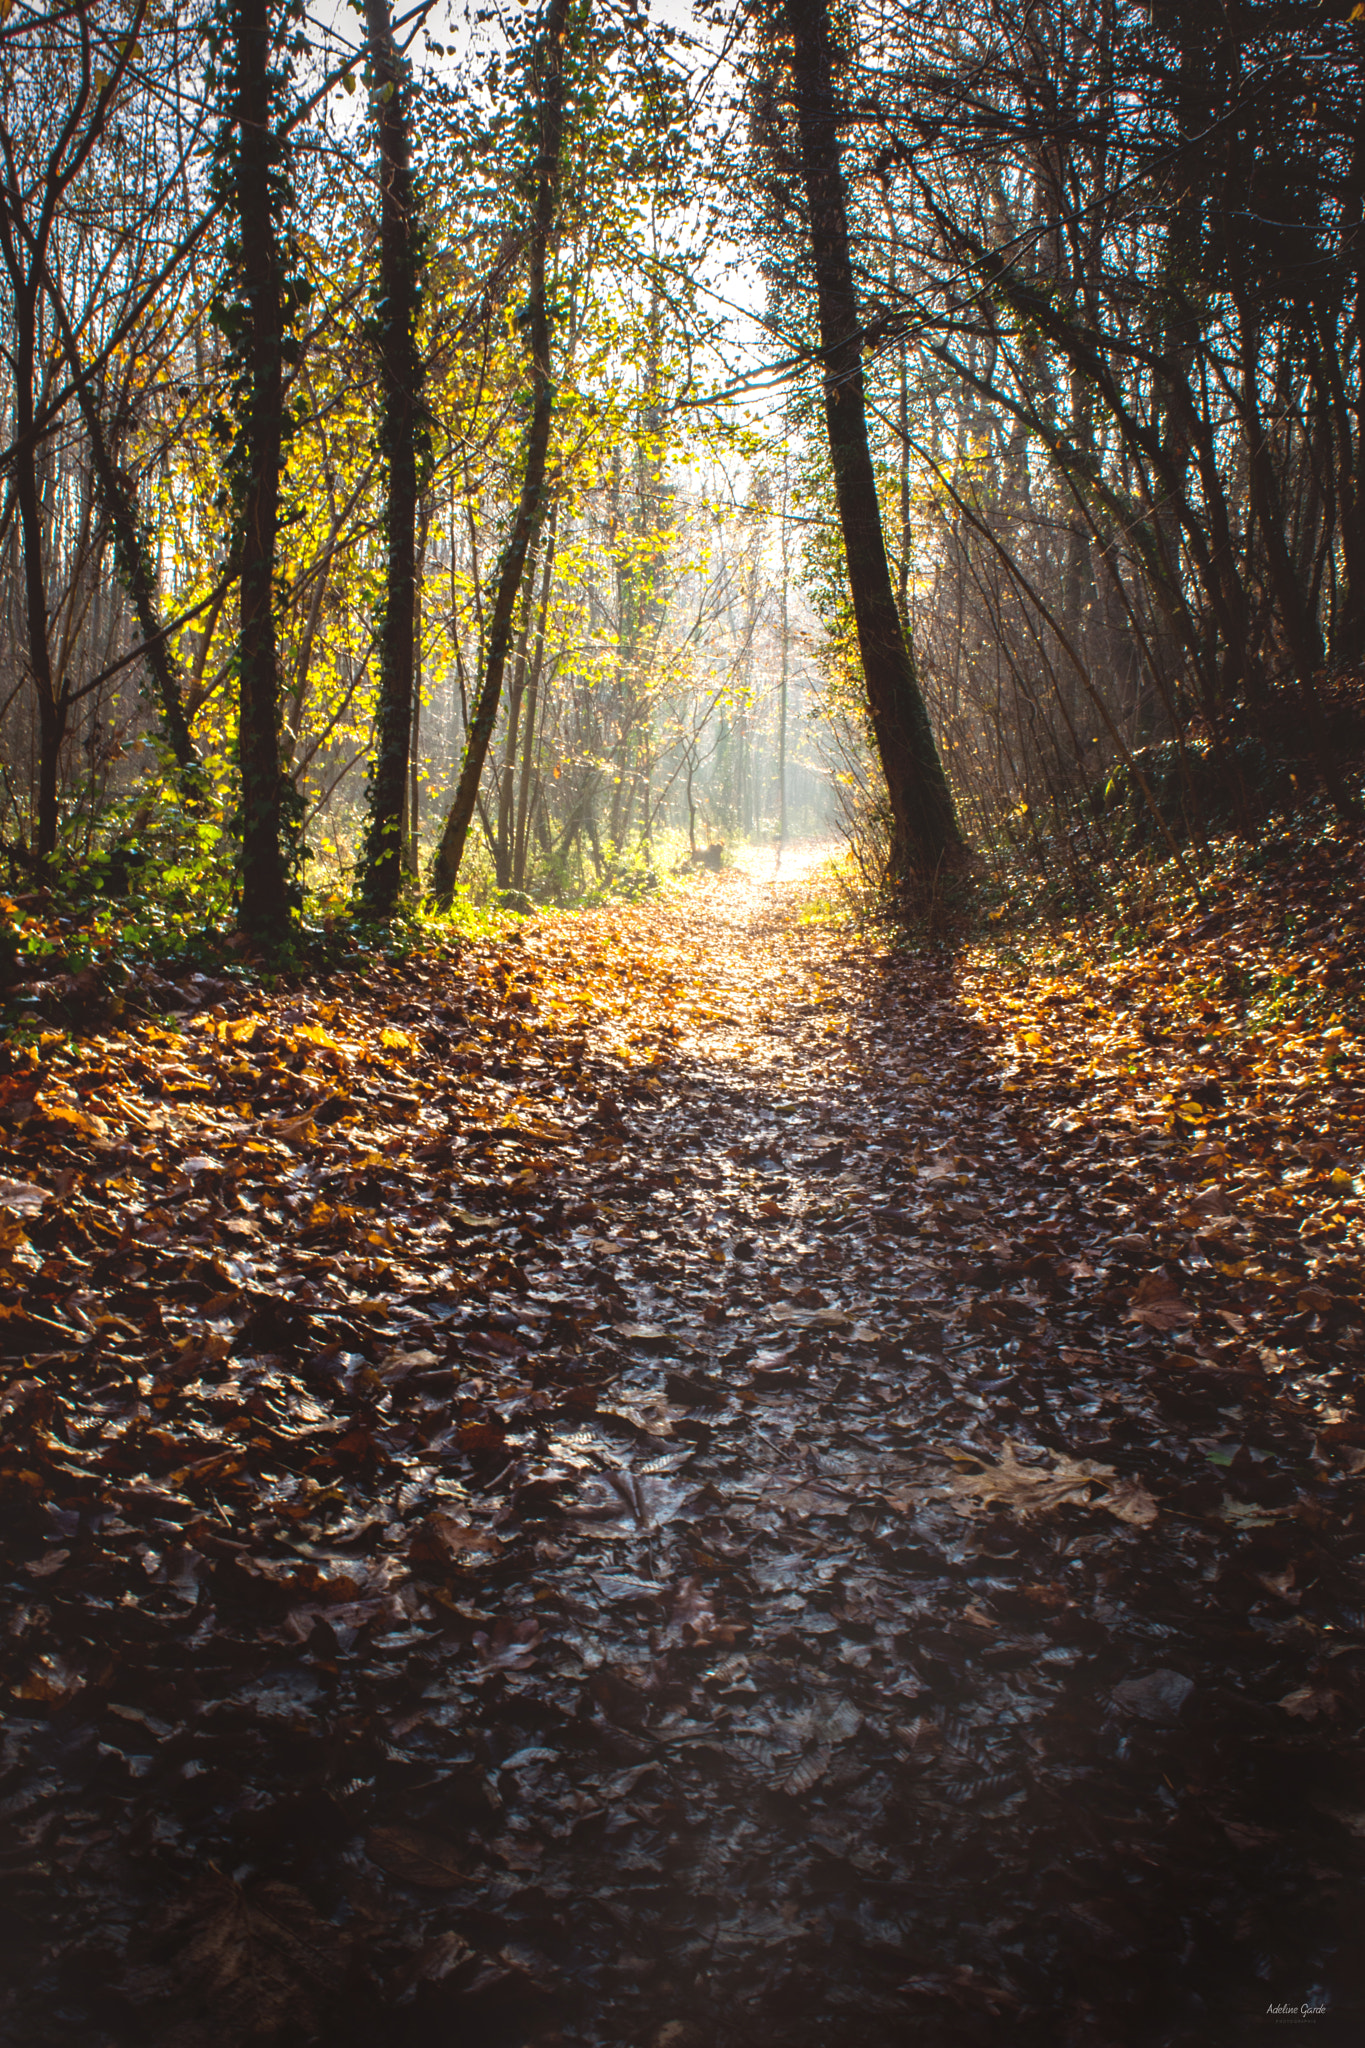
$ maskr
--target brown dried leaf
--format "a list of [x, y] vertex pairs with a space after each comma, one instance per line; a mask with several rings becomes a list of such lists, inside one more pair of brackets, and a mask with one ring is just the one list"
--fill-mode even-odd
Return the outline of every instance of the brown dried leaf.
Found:
[[414, 1533], [408, 1552], [409, 1562], [414, 1565], [463, 1565], [480, 1553], [496, 1553], [500, 1547], [500, 1540], [493, 1531], [470, 1524], [444, 1512], [434, 1512], [422, 1522]]
[[541, 1633], [540, 1623], [533, 1619], [516, 1622], [503, 1618], [496, 1622], [491, 1634], [481, 1631], [474, 1634], [472, 1641], [481, 1662], [487, 1670], [525, 1671], [533, 1665]]
[[394, 1825], [372, 1827], [365, 1838], [366, 1854], [372, 1862], [398, 1881], [423, 1889], [451, 1889], [465, 1882], [468, 1875], [468, 1864], [458, 1846], [444, 1837], [429, 1830]]
[[1130, 1299], [1130, 1304], [1122, 1319], [1129, 1323], [1139, 1323], [1159, 1333], [1167, 1333], [1181, 1324], [1196, 1321], [1200, 1312], [1185, 1300], [1165, 1271], [1157, 1271], [1144, 1277]]
[[[1106, 1509], [1122, 1521], [1143, 1527], [1156, 1520], [1158, 1509], [1152, 1497], [1138, 1483], [1120, 1479], [1112, 1467], [1089, 1460], [1075, 1460], [1051, 1452], [1052, 1465], [1020, 1463], [1013, 1445], [1005, 1444], [1000, 1464], [979, 1471], [953, 1474], [946, 1490], [959, 1514], [972, 1515], [1001, 1504], [1024, 1517], [1053, 1510], [1065, 1504]], [[1103, 1490], [1092, 1497], [1095, 1485]]]
[[319, 1917], [305, 1896], [290, 1885], [268, 1881], [242, 1888], [216, 1872], [202, 1880], [163, 1925], [157, 1945], [163, 1959], [126, 1971], [120, 1985], [123, 1995], [160, 2025], [152, 2039], [175, 2043], [175, 2048], [266, 2048], [266, 2044], [314, 2038], [324, 2026], [345, 1972], [348, 1944], [338, 1929]]
[[791, 1770], [777, 1780], [778, 1789], [792, 1796], [801, 1796], [811, 1789], [824, 1775], [830, 1764], [832, 1753], [828, 1746], [821, 1745], [804, 1755]]
[[1335, 1690], [1312, 1684], [1306, 1684], [1291, 1691], [1278, 1701], [1278, 1705], [1292, 1717], [1310, 1721], [1319, 1717], [1334, 1718], [1341, 1707], [1341, 1697]]

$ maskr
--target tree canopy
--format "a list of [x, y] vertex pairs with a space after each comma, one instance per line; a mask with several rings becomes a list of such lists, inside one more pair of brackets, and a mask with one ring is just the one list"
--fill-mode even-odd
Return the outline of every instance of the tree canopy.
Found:
[[451, 13], [370, 5], [327, 18], [275, 0], [168, 11], [112, 0], [56, 14], [14, 1], [0, 25], [0, 289], [4, 292], [0, 835], [15, 897], [54, 889], [89, 932], [116, 917], [164, 941], [234, 925], [267, 950], [327, 921], [467, 899], [527, 902], [639, 886], [684, 851], [777, 826], [822, 830], [841, 805], [893, 884], [987, 868], [1074, 890], [1144, 834], [1186, 862], [1225, 813], [1244, 827], [1290, 791], [1357, 813], [1352, 682], [1365, 650], [1358, 96], [1362, 26], [1318, 8], [1027, 7], [1012, 0], [704, 8], [683, 25], [632, 6]]

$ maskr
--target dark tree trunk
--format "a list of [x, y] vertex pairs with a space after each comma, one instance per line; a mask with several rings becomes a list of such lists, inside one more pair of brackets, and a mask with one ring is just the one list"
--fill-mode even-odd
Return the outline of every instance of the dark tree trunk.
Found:
[[59, 764], [68, 716], [68, 689], [57, 685], [52, 668], [43, 548], [43, 526], [39, 493], [34, 407], [34, 364], [36, 345], [36, 291], [28, 287], [16, 291], [15, 352], [15, 443], [12, 455], [13, 492], [18, 512], [23, 559], [28, 661], [36, 695], [38, 719], [38, 773], [34, 822], [34, 852], [40, 863], [49, 863], [55, 854], [59, 827]]
[[404, 70], [395, 45], [388, 0], [364, 0], [376, 96], [381, 194], [379, 354], [382, 400], [381, 446], [386, 470], [387, 580], [380, 639], [376, 755], [370, 786], [370, 814], [360, 873], [360, 895], [367, 911], [381, 918], [393, 914], [403, 875], [403, 826], [413, 728], [416, 609], [416, 557], [421, 379], [416, 336], [419, 282], [409, 112]]
[[244, 300], [243, 377], [245, 400], [240, 457], [241, 535], [238, 746], [242, 813], [242, 929], [264, 941], [279, 935], [289, 922], [290, 894], [282, 845], [283, 793], [279, 737], [279, 696], [275, 610], [275, 571], [283, 438], [283, 266], [271, 195], [272, 162], [269, 0], [234, 0], [232, 17], [237, 94], [236, 206]]
[[952, 797], [940, 759], [892, 586], [867, 431], [859, 317], [850, 252], [846, 188], [840, 164], [834, 89], [835, 59], [827, 0], [783, 0], [792, 47], [792, 71], [819, 317], [826, 422], [851, 595], [871, 721], [892, 809], [892, 875], [931, 874], [963, 848]]
[[520, 498], [512, 529], [500, 562], [483, 680], [469, 730], [461, 775], [431, 871], [431, 895], [438, 905], [445, 908], [452, 898], [499, 704], [517, 596], [544, 514], [544, 480], [553, 409], [548, 312], [545, 283], [546, 256], [555, 215], [563, 115], [563, 72], [568, 0], [548, 0], [541, 51], [540, 126], [535, 179], [535, 208], [530, 239], [527, 313], [534, 394]]

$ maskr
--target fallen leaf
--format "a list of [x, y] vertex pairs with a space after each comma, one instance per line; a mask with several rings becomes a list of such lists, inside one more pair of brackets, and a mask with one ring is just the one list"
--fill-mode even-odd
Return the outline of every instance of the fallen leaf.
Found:
[[469, 1874], [468, 1860], [456, 1844], [429, 1830], [402, 1825], [387, 1825], [370, 1828], [365, 1838], [365, 1851], [371, 1862], [399, 1881], [423, 1889], [450, 1889], [465, 1883]]
[[488, 1670], [524, 1671], [531, 1668], [535, 1659], [541, 1632], [539, 1621], [531, 1619], [515, 1622], [504, 1618], [497, 1621], [491, 1634], [482, 1630], [473, 1635], [472, 1642], [481, 1663]]
[[1051, 1452], [1051, 1464], [1021, 1463], [1012, 1444], [1005, 1444], [999, 1465], [985, 1465], [982, 1469], [954, 1473], [945, 1489], [958, 1513], [978, 1514], [999, 1503], [1024, 1517], [1054, 1510], [1067, 1504], [1104, 1509], [1133, 1526], [1146, 1526], [1157, 1519], [1157, 1504], [1138, 1482], [1120, 1479], [1112, 1467], [1088, 1460], [1076, 1460]]
[[425, 1518], [414, 1533], [408, 1549], [409, 1561], [415, 1565], [463, 1565], [476, 1554], [496, 1554], [500, 1548], [500, 1539], [494, 1531], [462, 1520], [447, 1513], [436, 1512]]
[[1161, 1668], [1142, 1676], [1119, 1683], [1112, 1690], [1111, 1697], [1121, 1711], [1157, 1725], [1169, 1725], [1174, 1723], [1194, 1689], [1193, 1681], [1178, 1671]]
[[61, 1569], [70, 1559], [72, 1553], [69, 1549], [58, 1547], [22, 1567], [32, 1576], [40, 1578], [49, 1576]]
[[300, 1890], [270, 1879], [241, 1886], [216, 1872], [200, 1880], [183, 1903], [170, 1911], [157, 1930], [157, 1948], [166, 1959], [128, 1968], [118, 1983], [121, 1994], [157, 2027], [156, 2040], [193, 2044], [193, 2048], [245, 2048], [245, 2044], [316, 2038], [334, 2012], [344, 1984], [349, 1945], [341, 1931], [320, 1916]]
[[1333, 1689], [1310, 1683], [1293, 1689], [1276, 1702], [1289, 1716], [1309, 1721], [1319, 1718], [1335, 1718], [1342, 1704], [1340, 1694]]
[[477, 1954], [456, 1931], [446, 1930], [424, 1944], [411, 1959], [396, 1970], [391, 1981], [394, 1994], [400, 1998], [419, 1983], [444, 1984], [471, 1971], [478, 1961]]
[[811, 1789], [826, 1773], [830, 1765], [832, 1752], [827, 1746], [821, 1745], [810, 1751], [777, 1780], [778, 1789], [792, 1796], [801, 1796]]
[[1142, 1324], [1156, 1332], [1166, 1333], [1184, 1323], [1198, 1320], [1199, 1311], [1187, 1302], [1166, 1273], [1158, 1271], [1145, 1276], [1130, 1298], [1130, 1304], [1123, 1317], [1124, 1322]]

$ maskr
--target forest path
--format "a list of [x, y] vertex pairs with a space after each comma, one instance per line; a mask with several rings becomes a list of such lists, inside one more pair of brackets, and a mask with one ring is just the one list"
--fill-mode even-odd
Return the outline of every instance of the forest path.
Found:
[[9, 1864], [7, 2042], [210, 2044], [306, 2040], [649, 2048], [1246, 2040], [1271, 2000], [1314, 2001], [1362, 1799], [1335, 1728], [1359, 1586], [1318, 1520], [1283, 1522], [1284, 1471], [1308, 1454], [1293, 1413], [1247, 1412], [1244, 1374], [1167, 1391], [1156, 1360], [1191, 1316], [1168, 1278], [1106, 1285], [1146, 1240], [1115, 1233], [1126, 1160], [1073, 1122], [1040, 1146], [1040, 1112], [945, 967], [870, 952], [819, 916], [818, 861], [764, 859], [633, 908], [532, 923], [518, 944], [471, 949], [457, 968], [404, 964], [267, 1000], [209, 986], [186, 1033], [132, 1023], [84, 1046], [84, 1067], [8, 1084], [16, 1181], [48, 1192], [29, 1273], [25, 1371], [8, 1389], [5, 1501], [20, 1604], [11, 1634], [7, 1796], [21, 1841]]

